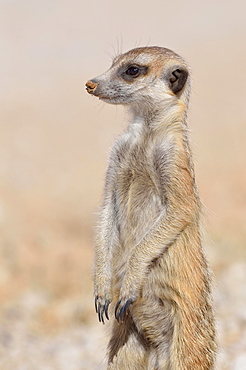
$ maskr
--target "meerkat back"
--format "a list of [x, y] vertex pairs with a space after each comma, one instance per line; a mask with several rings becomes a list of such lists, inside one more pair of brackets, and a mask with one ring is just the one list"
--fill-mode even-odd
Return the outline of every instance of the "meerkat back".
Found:
[[187, 116], [190, 92], [190, 76], [188, 67], [181, 57], [169, 49], [158, 47], [146, 47], [134, 49], [115, 58], [110, 69], [101, 75], [87, 82], [86, 87], [89, 93], [108, 103], [124, 105], [128, 109], [130, 118], [128, 128], [116, 141], [112, 149], [105, 181], [104, 196], [99, 217], [95, 240], [95, 258], [94, 269], [95, 305], [99, 320], [104, 323], [111, 315], [112, 327], [108, 350], [108, 369], [143, 369], [202, 370], [214, 368], [216, 347], [213, 310], [211, 300], [210, 274], [201, 244], [200, 231], [200, 201], [196, 185], [192, 158], [188, 139]]

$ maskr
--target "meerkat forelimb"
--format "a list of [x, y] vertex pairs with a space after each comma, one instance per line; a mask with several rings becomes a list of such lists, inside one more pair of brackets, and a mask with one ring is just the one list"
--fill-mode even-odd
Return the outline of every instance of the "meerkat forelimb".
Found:
[[95, 241], [95, 272], [94, 276], [95, 296], [95, 304], [99, 320], [104, 323], [105, 318], [109, 319], [108, 308], [115, 312], [108, 354], [108, 369], [208, 370], [214, 368], [216, 348], [214, 321], [211, 299], [210, 274], [201, 245], [200, 230], [200, 220], [201, 206], [195, 180], [192, 158], [188, 141], [187, 114], [190, 92], [190, 72], [184, 60], [171, 50], [159, 47], [135, 48], [117, 57], [108, 71], [98, 77], [87, 82], [86, 86], [89, 93], [108, 103], [121, 104], [127, 107], [130, 113], [130, 122], [128, 128], [116, 141], [112, 149], [106, 177], [103, 202], [98, 223]]

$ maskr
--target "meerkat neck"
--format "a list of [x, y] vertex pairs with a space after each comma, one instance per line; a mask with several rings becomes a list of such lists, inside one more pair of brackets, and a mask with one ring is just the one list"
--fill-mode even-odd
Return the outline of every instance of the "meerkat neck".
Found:
[[158, 133], [163, 132], [178, 132], [182, 133], [187, 127], [186, 121], [187, 119], [187, 106], [180, 101], [174, 101], [170, 99], [169, 103], [162, 104], [151, 106], [153, 107], [147, 105], [143, 107], [131, 106], [129, 110], [130, 116], [130, 125], [134, 131], [157, 132]]

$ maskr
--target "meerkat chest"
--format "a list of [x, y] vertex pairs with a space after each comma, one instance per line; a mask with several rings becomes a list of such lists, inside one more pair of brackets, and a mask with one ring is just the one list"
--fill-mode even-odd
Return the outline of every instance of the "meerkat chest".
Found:
[[147, 193], [151, 192], [155, 192], [155, 186], [154, 175], [151, 166], [151, 154], [148, 150], [148, 145], [146, 142], [146, 146], [141, 145], [137, 144], [133, 144], [128, 147], [119, 148], [118, 153], [118, 161], [116, 167], [116, 186], [121, 195], [129, 200], [129, 196], [130, 197], [134, 195], [134, 199], [141, 201], [142, 196], [143, 198]]
[[141, 238], [144, 230], [151, 226], [162, 210], [163, 206], [155, 174], [153, 170], [151, 152], [147, 143], [144, 145], [126, 143], [128, 144], [119, 147], [117, 153], [114, 157], [115, 179], [115, 208], [117, 211], [118, 223], [122, 238], [127, 244], [131, 244]]

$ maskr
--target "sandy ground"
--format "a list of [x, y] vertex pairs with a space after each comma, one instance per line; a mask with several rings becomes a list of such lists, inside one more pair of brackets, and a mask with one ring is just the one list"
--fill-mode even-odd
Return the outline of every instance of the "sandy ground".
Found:
[[[3, 306], [0, 327], [0, 368], [5, 369], [43, 369], [72, 370], [105, 369], [106, 344], [108, 339], [107, 322], [106, 327], [96, 322], [96, 315], [91, 311], [92, 299], [85, 297], [62, 298], [54, 300], [46, 293], [38, 291], [21, 292], [17, 300], [13, 300]], [[216, 276], [215, 301], [219, 341], [220, 347], [218, 362], [218, 369], [227, 369], [244, 370], [246, 365], [246, 294], [245, 290], [246, 268], [246, 262], [238, 261], [222, 268]]]

